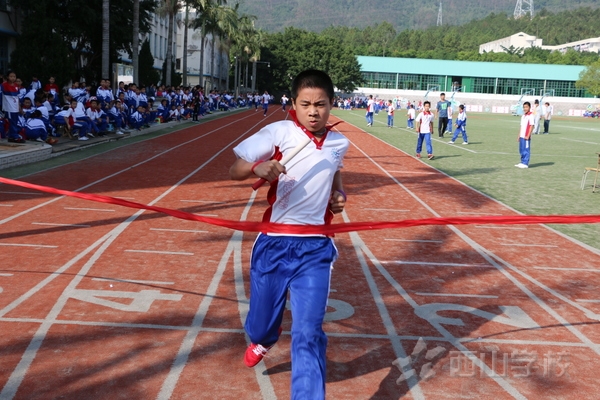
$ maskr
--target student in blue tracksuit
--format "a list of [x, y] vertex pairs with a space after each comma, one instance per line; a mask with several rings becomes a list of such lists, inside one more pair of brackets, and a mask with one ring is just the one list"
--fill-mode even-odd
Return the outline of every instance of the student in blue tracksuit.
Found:
[[[340, 133], [329, 129], [326, 124], [334, 101], [334, 88], [330, 77], [322, 71], [308, 70], [300, 73], [293, 81], [291, 95], [293, 110], [289, 112], [292, 120], [279, 121], [266, 126], [234, 148], [237, 159], [229, 171], [233, 180], [243, 180], [253, 177], [265, 178], [271, 185], [269, 195], [271, 207], [266, 211], [263, 221], [299, 225], [312, 225], [327, 224], [335, 213], [341, 213], [346, 201], [340, 170], [350, 142]], [[291, 342], [291, 399], [323, 400], [325, 396], [327, 338], [321, 326], [325, 315], [332, 266], [338, 254], [331, 238], [324, 235], [276, 234], [262, 233], [256, 238], [251, 257], [250, 282], [250, 303], [245, 328], [251, 341], [245, 352], [244, 363], [251, 368], [259, 363], [267, 352], [278, 340], [287, 297], [289, 290], [292, 315]], [[285, 156], [308, 136], [312, 142], [285, 166], [272, 159], [279, 151]]]
[[453, 145], [459, 134], [462, 134], [463, 144], [468, 146], [468, 139], [466, 130], [467, 118], [464, 105], [459, 105], [459, 113], [457, 117], [456, 124], [456, 129], [451, 140], [449, 143]]

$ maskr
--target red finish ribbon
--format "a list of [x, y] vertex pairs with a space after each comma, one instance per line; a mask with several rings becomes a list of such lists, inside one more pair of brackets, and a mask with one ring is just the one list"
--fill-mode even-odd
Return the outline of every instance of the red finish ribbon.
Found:
[[177, 218], [201, 222], [230, 229], [251, 232], [265, 232], [291, 234], [316, 234], [331, 235], [337, 233], [357, 231], [404, 228], [427, 225], [452, 225], [485, 224], [509, 225], [524, 224], [565, 224], [600, 223], [600, 215], [559, 215], [529, 216], [525, 215], [507, 216], [456, 217], [440, 218], [431, 218], [407, 220], [345, 223], [326, 225], [293, 225], [263, 222], [241, 221], [235, 221], [201, 216], [186, 212], [138, 203], [102, 195], [73, 192], [0, 177], [0, 183], [12, 185], [52, 194], [68, 196], [82, 199], [111, 204], [137, 209], [144, 209], [166, 214]]

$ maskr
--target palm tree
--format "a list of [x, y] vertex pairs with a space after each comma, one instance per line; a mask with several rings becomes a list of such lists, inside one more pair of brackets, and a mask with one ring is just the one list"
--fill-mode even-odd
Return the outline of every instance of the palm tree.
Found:
[[109, 11], [110, 7], [109, 0], [103, 0], [102, 7], [102, 64], [101, 79], [108, 78], [109, 74], [109, 34], [110, 30], [109, 25]]
[[166, 66], [166, 70], [164, 80], [166, 85], [169, 86], [171, 82], [173, 54], [173, 33], [175, 25], [175, 16], [180, 8], [181, 5], [178, 0], [162, 0], [162, 5], [157, 10], [158, 14], [162, 16], [167, 16], [167, 44], [165, 60]]
[[133, 28], [132, 51], [133, 81], [136, 83], [140, 83], [138, 82], [139, 54], [139, 23], [140, 9], [139, 0], [133, 0]]

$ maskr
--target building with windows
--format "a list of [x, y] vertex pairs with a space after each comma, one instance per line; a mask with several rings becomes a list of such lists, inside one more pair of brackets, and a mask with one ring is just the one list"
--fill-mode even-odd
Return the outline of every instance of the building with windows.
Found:
[[479, 53], [492, 52], [497, 53], [502, 52], [506, 52], [510, 49], [518, 50], [522, 50], [534, 47], [538, 47], [544, 50], [557, 51], [564, 53], [570, 49], [577, 51], [581, 51], [592, 52], [600, 54], [600, 37], [596, 38], [591, 38], [559, 45], [543, 45], [543, 39], [540, 39], [535, 36], [529, 35], [523, 32], [522, 32], [500, 39], [480, 45], [479, 49]]
[[[187, 32], [187, 49], [184, 50], [184, 38], [185, 32], [183, 22], [185, 19], [185, 13], [179, 13], [176, 19], [180, 22], [177, 29], [176, 68], [177, 72], [183, 72], [183, 57], [187, 58], [187, 68], [188, 85], [193, 86], [199, 84], [206, 88], [216, 88], [220, 90], [227, 87], [230, 63], [229, 56], [229, 47], [227, 43], [217, 36], [208, 33], [203, 37], [201, 30], [189, 28]], [[202, 46], [202, 40], [204, 40], [203, 54], [204, 52], [202, 72], [203, 78], [201, 83], [199, 78], [201, 57], [200, 53]], [[195, 18], [195, 12], [190, 12], [188, 16], [189, 22]]]
[[554, 96], [567, 97], [592, 97], [585, 90], [576, 88], [575, 84], [585, 67], [580, 66], [483, 62], [417, 59], [359, 56], [358, 61], [361, 65], [362, 75], [366, 82], [365, 88], [375, 88], [409, 90], [439, 90], [447, 92], [454, 92], [511, 95], [520, 95], [525, 90], [534, 91], [537, 96], [552, 91]]
[[14, 8], [10, 7], [7, 0], [0, 0], [0, 72], [5, 72], [8, 68], [10, 54], [16, 49], [16, 38], [19, 34], [21, 23], [20, 15], [16, 13]]

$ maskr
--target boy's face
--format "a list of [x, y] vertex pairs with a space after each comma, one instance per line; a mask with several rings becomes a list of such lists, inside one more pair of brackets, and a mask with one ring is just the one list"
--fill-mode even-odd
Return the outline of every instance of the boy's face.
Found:
[[303, 88], [298, 92], [297, 97], [293, 102], [293, 106], [296, 111], [296, 115], [299, 123], [308, 129], [311, 133], [323, 133], [329, 117], [332, 106], [332, 101], [324, 90], [320, 88]]
[[430, 107], [430, 104], [429, 103], [425, 103], [424, 105], [424, 109], [425, 111], [429, 111]]
[[8, 76], [8, 82], [13, 83], [16, 81], [16, 74], [14, 73], [10, 73]]
[[525, 114], [529, 112], [530, 110], [530, 106], [529, 104], [525, 104], [524, 103], [523, 108]]

